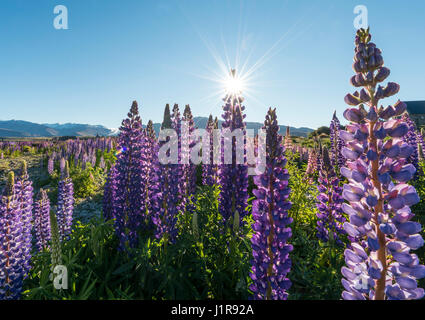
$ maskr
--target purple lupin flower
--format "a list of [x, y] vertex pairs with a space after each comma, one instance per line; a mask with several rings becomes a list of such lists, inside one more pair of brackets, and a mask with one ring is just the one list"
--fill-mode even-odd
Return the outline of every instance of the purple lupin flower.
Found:
[[47, 168], [49, 175], [52, 175], [54, 171], [54, 163], [53, 156], [52, 156], [48, 158], [48, 163]]
[[34, 222], [34, 232], [36, 244], [37, 251], [41, 251], [48, 248], [51, 237], [50, 220], [50, 201], [45, 190], [40, 189], [34, 204], [34, 210], [33, 214]]
[[26, 276], [25, 271], [26, 258], [24, 253], [25, 251], [25, 239], [23, 236], [23, 229], [22, 224], [21, 209], [18, 196], [15, 191], [14, 172], [9, 172], [7, 184], [3, 191], [0, 201], [0, 300], [12, 300], [19, 299], [21, 295], [23, 279]]
[[[149, 120], [145, 130], [145, 138], [146, 136], [145, 143], [146, 155], [147, 169], [146, 173], [147, 175], [147, 179], [144, 191], [146, 201], [145, 205], [146, 209], [145, 210], [150, 214], [149, 210], [150, 208], [150, 190], [152, 182], [154, 167], [155, 152], [157, 152], [157, 144], [158, 144], [155, 131], [154, 132], [153, 121]], [[152, 219], [151, 215], [150, 216], [147, 222], [149, 223], [150, 227], [152, 227]]]
[[24, 273], [27, 274], [30, 269], [31, 250], [32, 244], [32, 220], [33, 198], [33, 188], [32, 183], [29, 179], [27, 171], [27, 164], [24, 159], [21, 164], [20, 174], [17, 180], [15, 188], [21, 210], [22, 228], [22, 235], [23, 243], [22, 252], [24, 260]]
[[[417, 134], [418, 150], [418, 161], [420, 162], [424, 161], [424, 156], [425, 144], [424, 137], [423, 139], [424, 131], [422, 127], [421, 130], [417, 130]], [[423, 173], [421, 167], [420, 168], [422, 175]]]
[[318, 164], [317, 158], [317, 154], [315, 149], [313, 148], [314, 149], [309, 149], [308, 156], [308, 161], [306, 171], [306, 176], [309, 177], [309, 180], [312, 181], [312, 177], [311, 176], [315, 174], [317, 171], [317, 162]]
[[403, 136], [403, 141], [405, 142], [412, 147], [413, 152], [412, 153], [408, 158], [408, 162], [412, 164], [415, 168], [416, 169], [415, 176], [416, 177], [419, 171], [418, 150], [418, 145], [421, 141], [418, 141], [418, 131], [414, 122], [409, 116], [407, 112], [403, 114], [402, 119], [407, 125], [408, 129], [407, 133]]
[[73, 188], [73, 184], [71, 179], [69, 175], [69, 164], [66, 160], [64, 169], [62, 173], [58, 186], [57, 216], [58, 224], [60, 236], [61, 241], [67, 239], [71, 233], [71, 229], [72, 225], [74, 204]]
[[344, 245], [340, 238], [340, 234], [346, 234], [342, 227], [343, 224], [346, 220], [342, 214], [341, 206], [343, 202], [342, 193], [342, 189], [339, 185], [339, 180], [332, 165], [327, 148], [323, 148], [321, 165], [318, 178], [318, 188], [319, 194], [317, 198], [317, 207], [319, 212], [317, 214], [317, 235], [320, 240], [327, 242], [330, 240], [335, 241], [337, 245]]
[[331, 162], [333, 166], [337, 166], [337, 168], [342, 168], [345, 164], [345, 159], [341, 152], [343, 147], [344, 147], [344, 143], [343, 139], [341, 139], [339, 135], [341, 130], [340, 123], [340, 122], [336, 115], [336, 112], [334, 112], [332, 120], [330, 126], [330, 141], [331, 149], [330, 149], [332, 157]]
[[[227, 94], [224, 99], [225, 103], [223, 107], [224, 112], [222, 116], [224, 120], [222, 124], [222, 141], [221, 145], [222, 149], [221, 164], [219, 167], [219, 181], [222, 188], [219, 197], [219, 207], [221, 215], [226, 223], [230, 223], [236, 211], [238, 211], [241, 219], [246, 215], [246, 208], [248, 196], [248, 168], [246, 158], [246, 128], [244, 120], [245, 116], [243, 113], [245, 107], [241, 105], [243, 98], [238, 94]], [[240, 130], [243, 135], [243, 145], [238, 147], [244, 150], [237, 150], [237, 139], [224, 132], [232, 133], [236, 130]], [[225, 164], [225, 144], [231, 144], [231, 164]], [[243, 158], [243, 163], [236, 163], [237, 159], [237, 154], [242, 154]], [[235, 76], [235, 70], [232, 70], [230, 75]]]
[[127, 118], [123, 120], [120, 129], [118, 145], [119, 152], [115, 165], [116, 173], [114, 185], [115, 190], [113, 196], [112, 215], [115, 219], [115, 229], [120, 241], [120, 249], [135, 248], [139, 241], [139, 233], [144, 226], [143, 222], [146, 217], [144, 190], [147, 178], [146, 171], [147, 164], [146, 159], [146, 151], [144, 147], [145, 138], [137, 102], [133, 101], [130, 111]]
[[105, 167], [105, 161], [103, 156], [101, 156], [99, 162], [99, 168], [104, 169], [105, 169], [106, 165]]
[[176, 187], [176, 199], [177, 209], [183, 211], [187, 201], [183, 196], [187, 187], [184, 172], [184, 167], [182, 164], [182, 158], [183, 154], [182, 149], [182, 120], [178, 104], [174, 104], [171, 116], [172, 129], [176, 132], [177, 136], [178, 163], [173, 163], [169, 165], [170, 173], [172, 179], [176, 181], [176, 185], [171, 187]]
[[114, 212], [113, 207], [116, 190], [116, 169], [114, 164], [109, 171], [104, 187], [103, 206], [103, 217], [105, 221], [106, 221], [110, 220], [114, 218], [113, 213]]
[[[206, 127], [206, 131], [209, 135], [209, 163], [202, 164], [202, 176], [203, 184], [211, 186], [218, 183], [218, 165], [214, 163], [214, 148], [217, 148], [217, 145], [214, 144], [214, 140], [213, 133], [214, 129], [218, 129], [218, 122], [217, 118], [213, 121], [212, 115], [210, 115]], [[203, 152], [207, 152], [207, 150], [203, 150]]]
[[425, 152], [425, 145], [424, 134], [425, 136], [424, 128], [421, 128], [420, 133], [418, 130], [418, 142], [421, 147], [422, 147], [422, 151]]
[[182, 162], [181, 166], [183, 171], [182, 173], [184, 182], [183, 197], [185, 200], [185, 206], [181, 208], [185, 212], [192, 212], [194, 209], [194, 207], [189, 205], [190, 201], [188, 200], [192, 199], [196, 191], [196, 165], [190, 161], [190, 154], [197, 141], [193, 138], [195, 127], [192, 113], [189, 105], [186, 105], [183, 115], [182, 121], [184, 121], [187, 128], [187, 132], [183, 132], [181, 137], [182, 141]]
[[86, 153], [84, 152], [83, 151], [81, 158], [82, 156], [81, 162], [81, 166], [84, 171], [87, 167], [88, 157]]
[[[167, 143], [171, 143], [169, 139], [165, 141], [160, 141], [155, 146], [154, 156], [152, 164], [151, 188], [149, 197], [151, 201], [149, 210], [151, 215], [153, 224], [156, 226], [155, 234], [156, 238], [165, 238], [165, 243], [169, 242], [174, 243], [177, 236], [177, 229], [176, 227], [177, 217], [181, 203], [181, 169], [179, 164], [167, 163], [161, 163], [158, 155], [159, 149]], [[176, 121], [172, 122], [168, 103], [165, 108], [163, 122], [160, 130], [173, 129], [177, 131], [175, 128]], [[177, 110], [175, 105], [174, 110], [174, 120], [176, 120]], [[169, 149], [167, 152], [169, 156]]]
[[288, 126], [287, 125], [285, 131], [284, 144], [285, 150], [291, 150], [292, 148], [292, 143], [290, 133], [290, 127]]
[[352, 85], [364, 88], [345, 97], [346, 103], [354, 107], [348, 108], [343, 115], [350, 123], [340, 135], [345, 141], [346, 147], [341, 151], [347, 159], [347, 167], [341, 168], [341, 172], [348, 180], [343, 189], [343, 196], [346, 201], [341, 208], [349, 215], [350, 221], [343, 224], [348, 235], [356, 239], [344, 253], [346, 264], [341, 270], [344, 277], [342, 281], [345, 290], [342, 294], [343, 299], [420, 299], [424, 294], [424, 290], [417, 287], [417, 279], [425, 276], [425, 267], [420, 265], [417, 255], [409, 252], [422, 246], [423, 240], [420, 234], [421, 224], [409, 220], [414, 216], [409, 207], [420, 201], [414, 187], [407, 184], [415, 172], [414, 166], [406, 161], [414, 150], [402, 138], [408, 131], [408, 127], [402, 119], [398, 118], [406, 109], [406, 105], [399, 100], [392, 106], [378, 108], [378, 104], [381, 99], [395, 95], [399, 90], [399, 84], [390, 82], [384, 87], [376, 84], [385, 80], [390, 72], [388, 68], [384, 67], [381, 52], [371, 40], [370, 30], [358, 29], [355, 41], [355, 55], [353, 67], [357, 74], [351, 78]]
[[257, 199], [253, 201], [252, 214], [254, 220], [253, 229], [254, 233], [251, 240], [253, 253], [252, 270], [251, 276], [253, 283], [250, 287], [255, 299], [287, 300], [287, 291], [291, 285], [287, 275], [291, 267], [291, 261], [288, 256], [294, 247], [286, 242], [292, 235], [289, 225], [292, 221], [288, 214], [291, 204], [288, 200], [290, 192], [288, 185], [289, 174], [285, 168], [287, 160], [284, 155], [285, 149], [282, 142], [283, 137], [279, 133], [275, 109], [269, 108], [263, 128], [266, 132], [266, 148], [259, 146], [259, 152], [266, 153], [266, 165], [265, 172], [254, 177], [254, 182], [257, 187], [253, 192]]
[[60, 167], [59, 165], [60, 169], [60, 173], [62, 174], [65, 168], [65, 159], [62, 157], [60, 160]]

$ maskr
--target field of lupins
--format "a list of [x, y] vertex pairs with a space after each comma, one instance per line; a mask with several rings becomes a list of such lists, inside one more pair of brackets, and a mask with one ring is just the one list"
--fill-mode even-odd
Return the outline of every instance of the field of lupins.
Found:
[[[360, 29], [356, 34], [353, 67], [355, 74], [349, 81], [358, 90], [344, 97], [349, 106], [343, 114], [348, 123], [344, 128], [334, 113], [330, 120], [329, 141], [316, 140], [312, 149], [304, 147], [279, 134], [276, 109], [269, 108], [264, 121], [266, 144], [256, 143], [255, 154], [265, 154], [265, 171], [253, 176], [248, 175], [249, 164], [218, 164], [213, 161], [215, 146], [211, 135], [208, 162], [196, 165], [187, 160], [182, 150], [182, 139], [177, 140], [178, 163], [161, 163], [158, 156], [160, 148], [170, 141], [157, 139], [151, 120], [143, 126], [138, 104], [134, 101], [117, 137], [81, 139], [10, 141], [0, 142], [1, 161], [19, 161], [19, 168], [1, 167], [3, 179], [0, 207], [0, 299], [280, 299], [304, 299], [387, 300], [424, 299], [425, 260], [421, 224], [425, 215], [424, 137], [405, 111], [407, 107], [400, 99], [385, 107], [385, 99], [398, 94], [399, 84], [392, 82], [382, 84], [390, 74], [379, 49], [372, 41], [368, 30]], [[243, 97], [229, 94], [224, 99], [222, 129], [245, 131]], [[171, 108], [167, 104], [161, 129], [174, 129], [180, 139], [182, 122], [189, 123], [189, 134], [195, 130], [191, 109], [187, 105], [181, 114], [178, 104]], [[89, 221], [81, 221], [75, 211], [74, 202], [101, 193], [102, 210]], [[32, 180], [25, 158], [29, 155], [38, 159], [37, 180]], [[218, 128], [218, 121], [210, 117], [205, 131], [210, 132]], [[58, 288], [54, 278], [66, 274]], [[236, 143], [232, 140], [232, 158], [236, 157]], [[189, 139], [188, 149], [195, 148], [196, 142]]]

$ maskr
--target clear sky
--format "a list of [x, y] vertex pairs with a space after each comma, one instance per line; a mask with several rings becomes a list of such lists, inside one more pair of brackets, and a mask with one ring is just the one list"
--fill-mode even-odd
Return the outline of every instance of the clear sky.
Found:
[[[116, 129], [129, 110], [132, 100], [138, 100], [144, 124], [150, 119], [160, 123], [165, 104], [190, 104], [195, 116], [221, 115], [222, 89], [216, 81], [223, 72], [223, 66], [251, 71], [245, 102], [248, 121], [263, 121], [268, 106], [276, 107], [279, 123], [298, 127], [303, 126], [314, 128], [328, 124], [335, 109], [341, 120], [345, 107], [343, 99], [346, 93], [354, 90], [349, 84], [353, 54], [355, 6], [361, 4], [367, 7], [373, 41], [382, 49], [385, 63], [391, 70], [390, 80], [402, 85], [398, 97], [403, 100], [425, 100], [425, 0], [398, 1], [304, 0], [166, 0], [0, 0], [0, 120], [18, 119], [41, 123], [68, 122], [100, 124]], [[69, 30], [55, 30], [53, 7], [64, 4], [68, 10]]]

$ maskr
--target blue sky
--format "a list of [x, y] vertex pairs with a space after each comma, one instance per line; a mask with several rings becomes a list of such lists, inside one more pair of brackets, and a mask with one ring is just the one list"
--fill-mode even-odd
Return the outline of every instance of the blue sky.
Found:
[[[138, 100], [143, 121], [150, 119], [160, 123], [165, 103], [190, 104], [195, 116], [221, 115], [221, 100], [223, 89], [216, 81], [223, 72], [220, 67], [220, 60], [227, 66], [254, 70], [247, 86], [245, 103], [248, 121], [262, 121], [269, 106], [276, 107], [279, 123], [298, 127], [303, 126], [315, 128], [329, 123], [334, 109], [340, 118], [345, 107], [343, 97], [354, 89], [349, 84], [353, 52], [355, 6], [361, 4], [367, 7], [373, 40], [382, 51], [385, 63], [391, 70], [390, 80], [402, 85], [398, 98], [405, 100], [425, 100], [425, 1], [305, 0], [250, 0], [166, 0], [67, 0], [0, 0], [0, 120], [17, 119], [41, 123], [70, 122], [101, 124], [116, 128], [125, 116], [133, 100]], [[68, 9], [69, 30], [55, 30], [53, 7], [64, 4]]]

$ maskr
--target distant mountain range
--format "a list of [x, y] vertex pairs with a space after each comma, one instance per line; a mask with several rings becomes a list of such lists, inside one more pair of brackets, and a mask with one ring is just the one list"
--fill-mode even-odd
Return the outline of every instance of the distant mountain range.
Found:
[[[290, 126], [290, 135], [292, 136], [307, 137], [310, 132], [314, 131], [315, 130], [310, 128], [304, 127], [296, 128]], [[196, 127], [204, 129], [205, 128], [208, 121], [208, 117], [194, 117], [194, 122]], [[256, 131], [257, 132], [263, 125], [263, 123], [253, 122], [246, 122], [247, 129], [251, 129]], [[284, 136], [286, 133], [286, 127], [288, 126], [280, 125], [280, 129], [279, 133]], [[161, 125], [160, 123], [154, 123], [154, 129], [157, 134], [159, 133]], [[219, 119], [219, 126], [220, 128], [223, 121]]]
[[[69, 136], [112, 136], [118, 133], [118, 129], [111, 129], [101, 125], [77, 124], [73, 123], [59, 124], [39, 124], [26, 121], [16, 120], [10, 120], [6, 121], [0, 121], [0, 137], [6, 138], [14, 137], [18, 138], [27, 137], [46, 137]], [[300, 136], [305, 137], [314, 129], [303, 127], [300, 128], [290, 127], [290, 134], [293, 136]], [[195, 126], [199, 128], [205, 128], [208, 120], [206, 117], [194, 117]], [[257, 130], [261, 128], [263, 124], [256, 122], [246, 122], [247, 128]], [[158, 135], [161, 125], [160, 123], [154, 123], [154, 129]], [[280, 127], [280, 134], [285, 135], [286, 130], [286, 126], [282, 125]], [[223, 121], [219, 121], [219, 125], [220, 127]]]
[[10, 120], [6, 121], [0, 121], [0, 137], [45, 137], [68, 136], [106, 136], [114, 134], [115, 131], [104, 126], [100, 125], [78, 124], [69, 123], [63, 124], [39, 124], [26, 121], [16, 120]]

